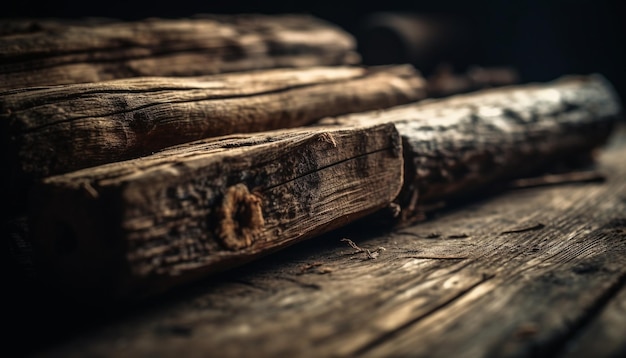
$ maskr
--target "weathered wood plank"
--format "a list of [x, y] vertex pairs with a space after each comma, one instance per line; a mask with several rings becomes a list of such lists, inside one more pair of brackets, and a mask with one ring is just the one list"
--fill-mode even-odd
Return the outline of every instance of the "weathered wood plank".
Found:
[[264, 68], [351, 65], [360, 63], [354, 38], [338, 26], [312, 16], [295, 14], [240, 14], [236, 15], [210, 15], [178, 19], [155, 18], [133, 21], [108, 21], [92, 20], [63, 22], [53, 19], [43, 19], [40, 23], [24, 18], [25, 26], [14, 20], [3, 26], [4, 35], [0, 37], [0, 89], [100, 81], [139, 76], [179, 76], [202, 75]]
[[106, 163], [142, 156], [166, 147], [199, 139], [235, 133], [246, 133], [307, 125], [326, 116], [386, 108], [424, 98], [423, 79], [413, 67], [400, 65], [370, 68], [345, 66], [323, 67], [312, 67], [304, 69], [275, 69], [189, 78], [141, 78], [7, 91], [0, 99], [0, 122], [8, 171], [9, 193], [16, 193], [15, 186], [24, 185], [31, 180]]
[[[483, 357], [550, 356], [571, 339], [597, 308], [606, 302], [606, 296], [623, 285], [626, 274], [626, 248], [623, 231], [624, 196], [626, 192], [626, 179], [622, 164], [625, 153], [624, 149], [607, 157], [602, 169], [610, 173], [609, 185], [584, 186], [571, 190], [560, 188], [545, 194], [546, 199], [531, 195], [522, 208], [512, 207], [498, 199], [501, 223], [491, 226], [488, 219], [483, 221], [483, 228], [475, 228], [469, 235], [491, 236], [493, 243], [482, 241], [475, 252], [477, 265], [469, 261], [464, 271], [483, 272], [487, 280], [426, 317], [393, 333], [388, 340], [374, 341], [361, 348], [366, 356], [377, 356], [382, 352], [393, 355], [434, 356], [466, 355]], [[544, 228], [505, 235], [507, 222], [510, 228], [536, 227], [537, 222], [544, 224]], [[413, 343], [417, 339], [424, 343], [418, 347]]]
[[537, 83], [503, 87], [479, 91], [438, 100], [427, 100], [374, 112], [356, 113], [320, 121], [324, 125], [336, 124], [343, 126], [393, 122], [402, 136], [405, 161], [405, 185], [397, 201], [403, 211], [401, 218], [406, 223], [422, 218], [425, 205], [474, 192], [485, 187], [553, 165], [558, 161], [588, 155], [595, 148], [605, 143], [615, 124], [622, 116], [622, 104], [612, 85], [601, 75], [567, 76], [548, 83]]
[[[626, 328], [626, 286], [622, 282], [621, 289], [615, 295], [611, 295], [612, 291], [607, 293], [607, 298], [610, 299], [606, 307], [598, 307], [602, 310], [597, 317], [586, 327], [582, 331], [580, 335], [563, 349], [561, 356], [566, 357], [622, 357], [626, 356], [626, 340], [625, 336]], [[626, 227], [625, 223], [622, 227]]]
[[[361, 223], [332, 232], [317, 240], [307, 241], [243, 268], [192, 286], [176, 295], [154, 302], [148, 309], [137, 306], [129, 308], [125, 314], [103, 324], [85, 328], [85, 324], [96, 319], [92, 309], [88, 315], [79, 314], [80, 332], [55, 341], [55, 346], [39, 351], [41, 357], [118, 356], [199, 357], [215, 351], [224, 357], [256, 356], [261, 357], [291, 356], [306, 357], [334, 356], [489, 357], [549, 357], [576, 337], [576, 333], [607, 300], [607, 295], [622, 289], [626, 276], [626, 251], [623, 222], [626, 209], [626, 168], [623, 164], [626, 146], [601, 152], [597, 169], [606, 175], [606, 182], [542, 187], [510, 191], [441, 212], [430, 220], [405, 228], [364, 227]], [[339, 239], [348, 237], [365, 249], [385, 248], [376, 259], [371, 259], [363, 252], [358, 252]], [[621, 332], [625, 329], [623, 322], [611, 327]], [[48, 336], [51, 329], [33, 324]]]
[[394, 126], [387, 124], [357, 129], [315, 128], [232, 136], [194, 142], [130, 161], [114, 163], [44, 179], [32, 194], [31, 237], [42, 279], [65, 285], [71, 294], [88, 295], [95, 299], [131, 299], [161, 292], [175, 286], [248, 261], [276, 250], [341, 226], [388, 205], [400, 190], [402, 183], [401, 143]]

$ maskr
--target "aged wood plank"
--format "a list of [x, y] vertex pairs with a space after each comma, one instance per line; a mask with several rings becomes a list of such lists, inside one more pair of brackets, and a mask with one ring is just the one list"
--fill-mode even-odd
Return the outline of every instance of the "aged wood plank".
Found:
[[56, 19], [43, 19], [39, 22], [24, 18], [23, 24], [14, 20], [2, 26], [4, 35], [0, 37], [0, 89], [100, 81], [139, 76], [179, 76], [202, 75], [265, 68], [346, 65], [358, 64], [360, 60], [354, 38], [341, 28], [324, 20], [304, 14], [257, 14], [209, 15], [178, 19], [152, 18], [134, 21], [116, 21], [88, 20], [60, 21]]
[[[38, 351], [40, 357], [76, 357], [88, 355], [110, 356], [199, 357], [215, 352], [224, 357], [256, 356], [261, 357], [291, 356], [306, 357], [334, 356], [489, 357], [551, 357], [576, 337], [576, 333], [607, 300], [607, 295], [623, 290], [626, 277], [626, 251], [624, 229], [626, 206], [626, 168], [623, 164], [626, 146], [601, 151], [597, 169], [606, 174], [607, 181], [514, 190], [446, 210], [430, 220], [408, 227], [393, 229], [365, 226], [363, 222], [329, 233], [317, 240], [310, 240], [242, 268], [192, 286], [176, 295], [152, 303], [149, 307], [132, 306], [122, 315], [95, 326], [84, 326], [97, 318], [91, 309], [88, 315], [77, 313], [80, 331], [55, 341], [55, 346]], [[363, 249], [386, 248], [374, 259], [349, 246], [342, 238], [349, 238]], [[613, 329], [623, 332], [626, 326], [614, 320]], [[27, 327], [37, 327], [48, 337], [51, 330], [36, 324]]]
[[251, 132], [302, 126], [327, 116], [384, 108], [424, 98], [423, 79], [411, 65], [368, 67], [350, 66], [314, 67], [298, 69], [273, 69], [189, 78], [148, 77], [83, 84], [21, 89], [7, 92], [0, 98], [0, 118], [4, 148], [7, 163], [9, 184], [5, 186], [9, 193], [16, 193], [14, 187], [26, 184], [31, 180], [97, 165], [145, 155], [166, 147], [199, 139], [235, 133]]
[[[379, 339], [362, 348], [366, 356], [377, 356], [382, 352], [393, 355], [434, 356], [466, 355], [485, 357], [551, 356], [570, 340], [597, 309], [606, 303], [606, 296], [623, 286], [626, 278], [626, 247], [623, 234], [626, 184], [623, 162], [623, 149], [606, 157], [602, 169], [610, 172], [608, 185], [583, 186], [571, 191], [566, 187], [549, 192], [546, 199], [532, 195], [522, 208], [518, 209], [499, 201], [502, 222], [493, 226], [484, 221], [486, 231], [478, 227], [468, 235], [490, 236], [495, 241], [491, 244], [484, 242], [476, 252], [478, 264], [469, 263], [466, 269], [485, 273], [487, 280], [442, 308], [410, 325], [392, 333], [387, 340]], [[542, 230], [506, 234], [507, 220], [512, 228], [532, 227], [539, 223], [546, 223]], [[413, 343], [417, 339], [424, 343], [418, 347]]]
[[393, 124], [356, 129], [315, 128], [231, 136], [204, 140], [166, 149], [153, 155], [47, 178], [32, 194], [31, 235], [40, 274], [47, 280], [66, 285], [72, 294], [91, 295], [97, 299], [131, 299], [161, 292], [175, 286], [248, 261], [276, 250], [341, 226], [388, 205], [398, 193], [402, 184], [402, 163], [400, 139]]
[[[554, 356], [565, 357], [622, 357], [626, 355], [626, 340], [624, 332], [626, 332], [626, 275], [623, 275], [619, 283], [604, 293], [601, 303], [596, 306], [587, 319], [588, 323], [577, 332]], [[626, 146], [626, 126], [621, 126], [611, 142], [608, 150]], [[626, 223], [623, 218], [613, 222], [613, 227], [609, 229], [615, 234], [622, 236], [622, 243], [625, 237]], [[615, 198], [626, 205], [626, 195], [619, 195]], [[624, 205], [620, 210], [624, 213]], [[618, 177], [612, 180], [619, 181]], [[624, 156], [622, 155], [622, 164]]]
[[561, 356], [568, 357], [622, 357], [626, 356], [626, 340], [625, 336], [626, 328], [626, 288], [623, 284], [620, 290], [614, 296], [609, 298], [610, 300], [595, 319], [585, 328], [580, 336], [564, 348]]
[[474, 192], [502, 181], [547, 168], [560, 160], [586, 156], [595, 148], [605, 143], [615, 124], [622, 116], [622, 104], [612, 85], [601, 75], [584, 76], [566, 76], [551, 82], [508, 86], [484, 90], [437, 100], [428, 100], [387, 109], [383, 111], [356, 113], [320, 121], [323, 125], [335, 124], [343, 126], [393, 122], [402, 136], [405, 161], [405, 185], [397, 201], [403, 211], [401, 218], [406, 223], [422, 218], [424, 207], [435, 202]]

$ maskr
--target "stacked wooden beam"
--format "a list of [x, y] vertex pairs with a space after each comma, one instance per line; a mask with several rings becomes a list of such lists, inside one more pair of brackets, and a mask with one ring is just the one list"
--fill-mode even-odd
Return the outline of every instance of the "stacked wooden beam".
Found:
[[396, 219], [413, 223], [421, 205], [448, 198], [543, 169], [565, 157], [584, 156], [603, 144], [623, 111], [611, 84], [600, 75], [570, 76], [548, 83], [515, 85], [428, 101], [428, 85], [415, 68], [407, 65], [368, 67], [360, 64], [353, 39], [341, 29], [314, 18], [294, 15], [268, 16], [244, 15], [173, 20], [153, 19], [129, 23], [117, 21], [64, 23], [52, 21], [27, 26], [18, 21], [2, 26], [0, 72], [6, 90], [0, 94], [0, 111], [6, 171], [3, 197], [13, 211], [26, 218], [39, 276], [76, 296], [122, 299], [145, 297], [246, 262], [345, 225], [389, 207], [396, 209]]

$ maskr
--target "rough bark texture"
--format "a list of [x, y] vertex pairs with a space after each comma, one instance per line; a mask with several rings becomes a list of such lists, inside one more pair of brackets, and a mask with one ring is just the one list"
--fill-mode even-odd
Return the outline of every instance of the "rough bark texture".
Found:
[[[442, 211], [428, 221], [400, 229], [363, 227], [362, 222], [293, 246], [264, 259], [179, 290], [176, 294], [124, 308], [108, 305], [101, 309], [78, 310], [76, 305], [61, 306], [48, 293], [30, 294], [18, 310], [10, 306], [22, 331], [10, 326], [9, 334], [24, 338], [19, 353], [38, 345], [37, 357], [133, 356], [168, 357], [202, 357], [217, 355], [224, 357], [498, 357], [622, 357], [626, 324], [623, 301], [626, 284], [626, 146], [604, 147], [594, 169], [606, 175], [606, 182], [576, 183], [513, 190]], [[385, 247], [374, 260], [340, 239], [349, 238], [365, 251]]]
[[621, 102], [611, 85], [600, 75], [568, 76], [548, 83], [528, 84], [485, 90], [438, 100], [429, 100], [374, 112], [361, 113], [322, 120], [322, 124], [354, 125], [393, 122], [402, 136], [405, 162], [405, 185], [398, 201], [403, 210], [402, 218], [409, 222], [420, 218], [423, 205], [471, 193], [482, 188], [553, 165], [558, 161], [588, 154], [606, 141], [613, 127], [622, 114]]
[[283, 247], [344, 225], [388, 205], [398, 193], [402, 184], [401, 142], [393, 124], [346, 130], [318, 128], [226, 137], [190, 143], [134, 160], [95, 167], [46, 179], [32, 194], [31, 239], [40, 264], [39, 270], [48, 282], [58, 282], [77, 295], [93, 295], [90, 299], [130, 299], [161, 292], [172, 287], [245, 262]]
[[0, 38], [0, 89], [100, 81], [139, 76], [179, 76], [202, 75], [265, 68], [358, 64], [360, 60], [353, 37], [337, 26], [312, 16], [292, 14], [267, 15], [257, 14], [216, 15], [179, 19], [149, 19], [134, 21], [104, 21], [100, 19], [64, 22], [53, 19], [13, 21], [0, 25], [0, 31], [4, 33]]
[[[0, 119], [2, 126], [2, 134], [12, 184], [23, 185], [31, 180], [106, 163], [138, 157], [169, 146], [209, 137], [214, 137], [233, 133], [254, 132], [306, 125], [326, 116], [384, 108], [424, 98], [424, 81], [412, 66], [387, 66], [371, 68], [334, 66], [299, 69], [275, 69], [189, 78], [141, 78], [84, 84], [22, 89], [6, 92], [0, 99]], [[15, 185], [6, 185], [12, 193]]]

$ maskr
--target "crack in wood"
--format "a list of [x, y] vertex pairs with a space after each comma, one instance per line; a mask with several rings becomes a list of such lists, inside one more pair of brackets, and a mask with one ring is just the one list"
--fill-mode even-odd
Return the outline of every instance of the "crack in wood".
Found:
[[617, 278], [614, 283], [607, 288], [594, 303], [593, 305], [586, 310], [584, 315], [579, 320], [569, 323], [569, 329], [563, 334], [555, 338], [541, 353], [541, 357], [549, 358], [559, 356], [567, 356], [567, 351], [570, 346], [575, 343], [578, 336], [584, 332], [585, 327], [590, 325], [594, 318], [598, 317], [601, 312], [613, 298], [617, 296], [621, 290], [626, 288], [626, 272]]
[[381, 335], [362, 346], [353, 353], [357, 356], [365, 354], [381, 344], [391, 340], [393, 336], [400, 334], [415, 324], [432, 314], [452, 304], [479, 286], [495, 277], [495, 274], [483, 274], [481, 280], [454, 295], [454, 296], [429, 310], [405, 323], [400, 326]]
[[442, 260], [464, 260], [470, 258], [467, 256], [403, 256], [401, 258], [423, 259]]
[[[96, 119], [107, 118], [161, 106], [168, 106], [174, 104], [179, 104], [196, 103], [214, 101], [219, 102], [227, 100], [245, 99], [284, 93], [288, 93], [295, 90], [328, 85], [335, 85], [339, 83], [368, 78], [371, 74], [365, 74], [339, 80], [330, 80], [299, 84], [291, 84], [282, 88], [278, 88], [271, 90], [233, 95], [213, 95], [185, 100], [168, 99], [167, 101], [157, 102], [131, 108], [126, 108], [120, 111], [113, 111], [97, 115], [87, 115], [72, 117], [66, 116], [64, 120], [51, 121], [39, 126], [32, 126], [21, 133], [28, 134], [50, 127], [62, 124], [70, 123], [86, 119]], [[14, 110], [9, 113], [14, 115], [23, 112], [36, 108], [37, 106], [21, 108], [17, 111]], [[185, 88], [186, 91], [197, 90], [209, 91], [209, 89], [195, 88]], [[77, 99], [84, 97], [85, 93], [79, 92], [74, 95]], [[89, 91], [101, 95], [109, 92], [105, 91]], [[127, 95], [124, 91], [110, 93], [118, 93], [122, 95]], [[63, 96], [63, 100], [71, 100], [71, 94], [68, 98]], [[156, 92], [154, 91], [144, 91], [143, 93]], [[43, 105], [48, 104], [49, 102], [41, 104]], [[184, 89], [178, 89], [182, 92]]]
[[529, 178], [521, 178], [514, 181], [508, 186], [513, 189], [519, 189], [543, 186], [568, 184], [577, 183], [594, 183], [603, 182], [607, 179], [605, 175], [597, 171], [574, 171], [576, 172], [571, 172], [559, 174], [553, 174]]

